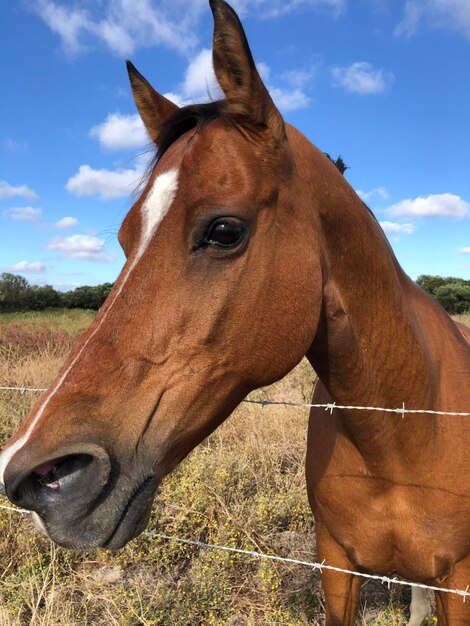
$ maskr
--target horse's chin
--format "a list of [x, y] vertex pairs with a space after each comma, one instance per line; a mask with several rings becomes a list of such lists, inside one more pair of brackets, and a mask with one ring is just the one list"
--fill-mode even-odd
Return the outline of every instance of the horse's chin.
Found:
[[150, 517], [153, 499], [156, 489], [156, 478], [149, 478], [142, 483], [132, 494], [124, 505], [119, 509], [122, 513], [112, 520], [106, 519], [106, 515], [102, 508], [98, 519], [95, 511], [88, 517], [84, 517], [79, 524], [70, 523], [70, 519], [62, 522], [57, 519], [46, 521], [37, 513], [32, 513], [33, 524], [38, 531], [46, 536], [55, 543], [65, 548], [85, 550], [89, 549], [102, 548], [117, 550], [123, 547], [131, 540], [145, 530]]
[[148, 479], [139, 488], [130, 499], [123, 512], [120, 519], [109, 537], [101, 546], [111, 550], [117, 550], [126, 545], [129, 541], [137, 536], [144, 531], [147, 526], [150, 517], [153, 498], [155, 491], [155, 479]]
[[44, 535], [48, 537], [49, 537], [46, 527], [43, 521], [40, 516], [36, 512], [32, 512], [31, 515], [32, 520], [34, 528], [39, 532]]

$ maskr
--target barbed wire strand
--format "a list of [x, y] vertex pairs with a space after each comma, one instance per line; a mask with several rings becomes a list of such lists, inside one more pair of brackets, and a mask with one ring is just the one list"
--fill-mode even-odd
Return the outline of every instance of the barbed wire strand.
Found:
[[[452, 589], [408, 581], [401, 578], [375, 575], [342, 568], [326, 564], [325, 560], [322, 562], [313, 562], [263, 553], [262, 552], [246, 550], [222, 545], [187, 539], [175, 536], [160, 534], [149, 531], [144, 531], [143, 535], [150, 538], [190, 545], [201, 548], [224, 551], [252, 557], [258, 559], [274, 561], [309, 567], [320, 572], [325, 569], [342, 573], [354, 575], [370, 580], [377, 580], [387, 585], [389, 589], [391, 584], [395, 584], [454, 594], [462, 597], [465, 603], [466, 597], [470, 598], [469, 585], [465, 590], [457, 589]], [[11, 511], [22, 514], [31, 513], [27, 510], [8, 506], [0, 505], [0, 509]]]
[[338, 405], [335, 402], [322, 404], [282, 401], [245, 399], [243, 402], [265, 406], [266, 405], [272, 405], [289, 406], [311, 408], [322, 408], [331, 413], [336, 409], [343, 410], [359, 410], [376, 411], [401, 414], [401, 415], [410, 414], [431, 414], [438, 415], [461, 416], [470, 416], [470, 412], [460, 412], [438, 411], [427, 409], [406, 409], [404, 403], [402, 407], [394, 408], [389, 408], [369, 406]]
[[37, 388], [25, 386], [17, 386], [19, 387], [11, 386], [0, 386], [0, 390], [11, 391], [18, 391], [23, 393], [28, 391], [33, 392], [43, 392], [47, 390], [47, 388]]
[[[465, 590], [451, 589], [407, 581], [399, 578], [376, 575], [341, 568], [324, 563], [305, 561], [236, 548], [192, 540], [145, 531], [144, 536], [191, 545], [201, 548], [213, 549], [236, 553], [263, 559], [305, 566], [321, 571], [325, 569], [358, 576], [367, 579], [378, 580], [384, 584], [395, 584], [455, 594], [462, 596], [464, 602], [470, 595], [468, 584]], [[405, 414], [429, 414], [459, 416], [470, 416], [470, 412], [453, 412], [413, 409], [406, 409], [404, 402], [400, 408], [392, 408], [340, 405], [333, 403], [320, 404], [297, 402], [247, 399], [243, 402], [264, 406], [268, 405], [289, 406], [311, 408], [323, 408], [332, 414], [334, 409], [380, 411], [401, 414], [403, 418]], [[39, 392], [46, 391], [45, 388], [21, 387], [6, 387], [0, 386], [0, 390], [27, 392]], [[23, 514], [30, 512], [23, 509], [0, 505], [0, 509], [12, 511]]]
[[[326, 411], [330, 411], [331, 415], [334, 409], [345, 410], [358, 410], [377, 411], [400, 414], [404, 417], [405, 414], [426, 414], [456, 416], [463, 416], [470, 417], [470, 412], [459, 412], [439, 411], [427, 409], [406, 409], [404, 402], [399, 408], [390, 408], [370, 406], [340, 405], [335, 403], [336, 402], [323, 404], [286, 401], [245, 399], [241, 402], [266, 406], [273, 406], [271, 405], [311, 408], [322, 408]], [[0, 390], [8, 391], [31, 392], [44, 392], [48, 388], [35, 388], [26, 386], [22, 387], [16, 387], [0, 386]]]
[[464, 590], [451, 589], [407, 581], [403, 579], [395, 577], [391, 578], [386, 576], [375, 575], [342, 568], [326, 564], [325, 560], [322, 562], [312, 562], [263, 553], [256, 551], [246, 550], [199, 541], [184, 539], [174, 536], [157, 534], [150, 531], [145, 531], [144, 535], [154, 538], [177, 542], [203, 548], [221, 550], [267, 560], [283, 562], [298, 565], [307, 566], [320, 572], [324, 569], [359, 576], [366, 579], [378, 580], [386, 585], [390, 588], [390, 584], [397, 584], [405, 586], [417, 587], [434, 591], [439, 591], [456, 594], [462, 596], [464, 602], [467, 597], [470, 597], [469, 586]]

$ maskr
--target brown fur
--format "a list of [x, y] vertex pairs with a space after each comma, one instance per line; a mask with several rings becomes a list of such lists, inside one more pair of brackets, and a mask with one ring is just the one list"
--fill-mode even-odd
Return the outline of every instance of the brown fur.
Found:
[[[214, 51], [216, 72], [233, 119], [218, 117], [177, 136], [158, 161], [145, 190], [124, 221], [119, 237], [130, 264], [141, 238], [141, 207], [157, 175], [177, 167], [179, 187], [170, 210], [122, 289], [124, 273], [63, 371], [74, 364], [61, 385], [43, 396], [11, 443], [23, 434], [44, 404], [45, 408], [26, 445], [12, 459], [5, 471], [6, 485], [37, 466], [74, 449], [99, 449], [103, 465], [109, 455], [111, 477], [99, 498], [68, 520], [66, 506], [60, 511], [41, 508], [50, 537], [66, 545], [119, 547], [144, 527], [145, 514], [137, 527], [124, 528], [116, 521], [142, 484], [155, 484], [226, 418], [250, 390], [281, 378], [306, 355], [320, 377], [313, 402], [393, 407], [422, 408], [446, 411], [469, 411], [470, 348], [450, 318], [403, 273], [379, 225], [335, 167], [296, 129], [284, 125], [256, 71], [238, 18], [222, 0], [211, 0], [215, 21]], [[397, 416], [378, 412], [311, 410], [306, 467], [309, 498], [316, 518], [319, 557], [331, 565], [385, 574], [395, 573], [417, 581], [464, 589], [470, 582], [469, 418], [422, 415]], [[353, 626], [360, 590], [359, 578], [334, 572], [323, 572], [327, 625]], [[234, 251], [196, 245], [207, 222], [222, 215], [243, 221], [248, 237]], [[146, 81], [133, 82], [136, 102], [153, 139], [172, 114], [159, 105], [149, 115], [149, 98], [159, 98]], [[437, 594], [438, 623], [448, 626], [470, 626], [470, 603], [446, 594]]]

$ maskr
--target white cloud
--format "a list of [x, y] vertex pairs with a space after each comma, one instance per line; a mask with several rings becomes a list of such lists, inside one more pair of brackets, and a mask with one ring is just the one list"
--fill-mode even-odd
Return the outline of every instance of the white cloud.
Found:
[[[212, 50], [203, 48], [190, 62], [187, 67], [183, 79], [176, 92], [168, 92], [163, 95], [179, 106], [223, 97], [222, 93], [214, 73], [212, 61]], [[90, 130], [90, 136], [97, 139], [102, 147], [107, 150], [123, 150], [140, 148], [148, 144], [149, 140], [139, 114], [132, 114], [110, 113], [102, 123], [95, 126]], [[315, 69], [300, 69], [284, 72], [280, 77], [288, 86], [272, 86], [269, 82], [271, 71], [267, 64], [260, 62], [258, 68], [267, 85], [273, 99], [281, 111], [287, 112], [308, 106], [310, 99], [302, 88], [313, 76]], [[86, 170], [85, 174], [89, 177], [90, 171]], [[120, 176], [126, 176], [121, 170]], [[93, 190], [89, 195], [95, 195]], [[101, 170], [100, 177], [104, 178]]]
[[412, 36], [416, 34], [420, 23], [425, 22], [435, 28], [444, 28], [462, 33], [466, 37], [470, 40], [470, 2], [467, 0], [406, 0], [403, 18], [394, 30], [396, 35]]
[[59, 251], [62, 259], [71, 259], [100, 262], [107, 262], [112, 260], [110, 256], [106, 255], [104, 251], [105, 247], [105, 241], [93, 236], [78, 234], [66, 237], [56, 237], [50, 240], [46, 247], [47, 249]]
[[49, 27], [61, 37], [63, 48], [70, 54], [76, 54], [81, 50], [81, 45], [79, 41], [80, 31], [86, 30], [90, 28], [90, 23], [89, 19], [84, 11], [77, 9], [73, 9], [67, 10], [66, 8], [46, 0], [40, 0], [36, 6], [36, 10]]
[[[200, 18], [208, 14], [207, 2], [200, 0], [108, 0], [104, 2], [95, 2], [79, 0], [36, 0], [31, 6], [49, 28], [59, 36], [64, 50], [68, 55], [77, 55], [88, 51], [98, 44], [106, 47], [114, 53], [121, 56], [133, 54], [137, 49], [158, 45], [163, 45], [184, 54], [194, 50], [198, 43], [197, 32]], [[242, 15], [251, 14], [263, 18], [274, 18], [284, 14], [299, 11], [305, 12], [317, 9], [327, 11], [335, 17], [344, 12], [347, 0], [234, 0], [233, 5]]]
[[242, 16], [248, 13], [257, 15], [261, 17], [274, 18], [284, 14], [290, 13], [298, 10], [303, 11], [318, 9], [319, 10], [327, 10], [335, 17], [343, 13], [346, 7], [346, 0], [232, 0], [231, 4]]
[[382, 228], [387, 235], [395, 235], [400, 233], [411, 234], [416, 230], [415, 225], [410, 223], [399, 223], [388, 221], [380, 221], [379, 223]]
[[[221, 91], [214, 74], [212, 63], [212, 52], [208, 49], [203, 49], [188, 63], [183, 80], [178, 89], [177, 93], [165, 93], [164, 96], [179, 106], [187, 104], [221, 97]], [[150, 142], [139, 114], [130, 114], [110, 113], [102, 123], [93, 127], [90, 131], [90, 135], [98, 140], [101, 146], [107, 150], [123, 150], [141, 148]], [[126, 175], [121, 171], [121, 177]]]
[[419, 23], [423, 16], [423, 6], [416, 2], [407, 1], [405, 4], [404, 16], [400, 23], [396, 26], [394, 31], [395, 35], [400, 35], [411, 36], [415, 34]]
[[298, 68], [284, 71], [279, 77], [281, 84], [273, 84], [271, 77], [272, 73], [270, 68], [266, 63], [260, 62], [257, 66], [261, 76], [267, 87], [274, 102], [281, 112], [289, 112], [307, 107], [310, 103], [310, 98], [305, 91], [306, 86], [311, 83], [318, 68], [318, 64], [314, 64], [309, 67]]
[[313, 79], [318, 69], [319, 62], [316, 63], [309, 67], [305, 68], [300, 68], [291, 70], [287, 70], [283, 72], [280, 76], [281, 79], [293, 87], [302, 88], [306, 85], [310, 83]]
[[394, 75], [382, 69], [375, 69], [371, 63], [361, 61], [352, 63], [350, 66], [344, 67], [337, 66], [332, 69], [332, 75], [335, 86], [341, 87], [348, 92], [364, 95], [373, 95], [383, 93], [394, 80]]
[[444, 193], [414, 198], [416, 199], [406, 199], [388, 208], [386, 212], [395, 217], [433, 217], [442, 216], [460, 219], [470, 215], [470, 203], [466, 202], [459, 196], [449, 193]]
[[37, 274], [42, 273], [46, 270], [46, 266], [40, 262], [33, 262], [21, 261], [17, 263], [6, 268], [4, 270], [15, 273], [30, 274]]
[[167, 92], [163, 94], [166, 98], [175, 104], [180, 107], [185, 105], [189, 103], [185, 101], [185, 100], [181, 94], [173, 92]]
[[70, 216], [65, 216], [53, 224], [54, 227], [61, 230], [65, 230], [66, 229], [75, 227], [79, 225], [79, 222], [77, 218]]
[[11, 219], [15, 221], [36, 222], [40, 221], [42, 218], [42, 209], [28, 206], [26, 207], [12, 207], [3, 211], [4, 217]]
[[120, 56], [130, 55], [137, 49], [161, 44], [185, 54], [197, 44], [194, 25], [194, 19], [201, 13], [203, 6], [201, 2], [155, 2], [151, 0], [109, 0], [105, 2], [84, 3], [78, 0], [39, 0], [32, 8], [51, 29], [59, 35], [63, 49], [68, 55], [78, 55], [91, 49], [96, 43], [104, 45], [114, 53]]
[[389, 196], [388, 191], [385, 187], [381, 186], [372, 189], [366, 192], [362, 190], [356, 190], [356, 192], [363, 201], [365, 202], [376, 197], [379, 197], [386, 200]]
[[212, 50], [203, 48], [189, 64], [186, 70], [184, 79], [181, 88], [181, 92], [185, 99], [189, 99], [194, 98], [195, 100], [204, 99], [206, 100], [212, 96], [219, 97], [221, 92], [214, 73], [212, 61]]
[[213, 69], [212, 58], [212, 50], [204, 48], [189, 62], [184, 74], [184, 78], [177, 88], [175, 92], [168, 92], [163, 95], [178, 106], [182, 106], [193, 103], [204, 101], [214, 100], [223, 97], [222, 91], [219, 86]]
[[[187, 68], [184, 79], [177, 94], [164, 94], [170, 99], [179, 105], [203, 100], [214, 99], [222, 97], [221, 91], [214, 73], [212, 62], [212, 51], [204, 48], [190, 63]], [[281, 111], [287, 112], [308, 106], [310, 99], [303, 88], [313, 75], [314, 69], [301, 69], [284, 72], [280, 77], [288, 86], [274, 85], [271, 79], [272, 73], [270, 67], [262, 61], [257, 64], [258, 70], [274, 101]]]
[[[95, 169], [87, 164], [81, 165], [77, 173], [68, 180], [65, 188], [72, 194], [80, 197], [99, 195], [105, 200], [128, 196], [135, 188], [142, 178], [146, 165], [139, 161], [133, 169]], [[214, 73], [212, 62], [212, 52], [208, 49], [202, 49], [188, 64], [182, 81], [176, 93], [164, 93], [166, 97], [180, 106], [190, 103], [219, 98], [222, 94]], [[145, 146], [149, 141], [139, 115], [133, 114], [110, 113], [102, 123], [91, 128], [90, 135], [98, 140], [101, 146], [108, 150], [136, 149]], [[315, 70], [311, 68], [293, 70], [282, 75], [287, 87], [267, 84], [274, 101], [281, 111], [286, 112], [306, 107], [311, 100], [302, 88], [311, 78]], [[261, 62], [258, 67], [264, 79], [268, 80], [271, 74], [269, 66]]]
[[3, 145], [5, 149], [9, 150], [11, 152], [23, 152], [27, 151], [28, 146], [26, 141], [17, 141], [10, 138], [8, 138], [3, 141]]
[[470, 256], [470, 246], [466, 247], [465, 247], [458, 249], [458, 252], [461, 254], [469, 254]]
[[37, 200], [38, 198], [37, 194], [26, 185], [14, 186], [11, 185], [5, 181], [0, 180], [0, 200], [15, 197], [21, 197], [33, 201]]
[[107, 150], [124, 150], [140, 148], [146, 144], [149, 140], [140, 116], [136, 114], [127, 115], [118, 113], [110, 113], [104, 122], [94, 127], [90, 130], [90, 136], [97, 139], [102, 147]]
[[56, 291], [65, 292], [73, 290], [78, 287], [81, 286], [80, 283], [74, 282], [71, 282], [67, 283], [54, 283], [53, 286]]
[[86, 164], [80, 166], [78, 172], [70, 178], [66, 184], [67, 191], [76, 196], [81, 197], [99, 195], [103, 201], [123, 197], [127, 197], [136, 187], [142, 178], [144, 170], [142, 166], [138, 163], [133, 169], [119, 169], [115, 170], [103, 169], [95, 169]]
[[288, 112], [307, 107], [311, 101], [309, 97], [301, 88], [292, 89], [280, 87], [272, 87], [268, 87], [270, 94], [274, 102], [281, 112]]

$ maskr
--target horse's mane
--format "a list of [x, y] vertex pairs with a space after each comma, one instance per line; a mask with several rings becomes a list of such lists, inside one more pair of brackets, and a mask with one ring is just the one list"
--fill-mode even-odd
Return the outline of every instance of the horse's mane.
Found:
[[186, 132], [194, 128], [199, 129], [207, 123], [217, 118], [222, 117], [226, 109], [224, 100], [219, 100], [206, 103], [186, 105], [177, 109], [162, 125], [159, 131], [156, 143], [158, 147], [149, 161], [145, 172], [137, 188], [138, 191], [144, 182], [148, 180], [157, 163], [173, 143]]
[[[207, 123], [215, 119], [222, 117], [228, 113], [225, 100], [211, 101], [213, 102], [186, 105], [177, 109], [163, 124], [160, 129], [157, 140], [158, 149], [156, 151], [148, 166], [144, 179], [152, 172], [156, 164], [173, 143], [188, 131], [194, 128], [198, 130]], [[341, 155], [335, 160], [327, 153], [324, 154], [343, 176], [349, 167], [344, 163]], [[371, 215], [376, 219], [374, 214], [365, 202], [362, 202]]]
[[186, 105], [178, 109], [165, 121], [160, 130], [157, 141], [158, 149], [155, 157], [158, 161], [172, 144], [185, 133], [194, 128], [199, 129], [205, 124], [213, 120], [222, 116], [225, 110], [225, 100], [218, 100], [212, 102]]

